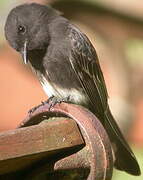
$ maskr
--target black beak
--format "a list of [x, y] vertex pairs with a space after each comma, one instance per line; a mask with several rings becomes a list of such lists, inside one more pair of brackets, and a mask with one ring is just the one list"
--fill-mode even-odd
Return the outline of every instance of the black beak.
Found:
[[27, 41], [25, 41], [24, 46], [21, 52], [24, 63], [25, 64], [29, 63], [28, 62], [27, 49]]

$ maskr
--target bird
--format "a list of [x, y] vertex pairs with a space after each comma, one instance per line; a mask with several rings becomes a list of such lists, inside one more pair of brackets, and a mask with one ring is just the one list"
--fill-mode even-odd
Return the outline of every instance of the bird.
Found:
[[89, 109], [100, 121], [104, 127], [109, 137], [113, 150], [115, 158], [114, 167], [119, 170], [124, 171], [132, 175], [140, 175], [141, 173], [139, 165], [133, 152], [125, 139], [114, 118], [110, 110], [108, 103], [108, 94], [104, 78], [96, 51], [89, 39], [81, 30], [64, 17], [55, 9], [50, 6], [36, 3], [27, 3], [14, 7], [9, 13], [5, 25], [5, 36], [11, 47], [20, 53], [23, 58], [24, 63], [31, 67], [32, 71], [34, 71], [38, 78], [44, 90], [48, 97], [56, 97], [57, 99], [66, 100], [71, 103], [81, 105]]

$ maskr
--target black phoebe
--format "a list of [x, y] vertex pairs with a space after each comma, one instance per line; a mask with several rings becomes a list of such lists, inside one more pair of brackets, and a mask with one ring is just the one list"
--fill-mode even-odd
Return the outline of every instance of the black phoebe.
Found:
[[62, 99], [69, 98], [70, 102], [82, 105], [86, 107], [94, 113], [99, 119], [105, 128], [113, 145], [113, 149], [115, 157], [115, 167], [120, 170], [123, 170], [133, 175], [140, 175], [140, 169], [137, 161], [131, 149], [124, 138], [109, 109], [108, 102], [108, 95], [103, 75], [101, 70], [96, 52], [86, 35], [81, 32], [78, 28], [71, 24], [68, 20], [61, 16], [59, 14], [56, 10], [50, 7], [33, 3], [31, 4], [23, 4], [13, 9], [8, 16], [5, 27], [5, 34], [6, 38], [12, 47], [22, 54], [25, 64], [29, 64], [35, 72], [48, 97], [54, 96]]

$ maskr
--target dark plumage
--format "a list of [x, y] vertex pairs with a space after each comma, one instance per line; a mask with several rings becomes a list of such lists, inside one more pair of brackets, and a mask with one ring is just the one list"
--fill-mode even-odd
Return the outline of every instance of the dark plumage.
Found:
[[140, 175], [140, 169], [137, 161], [131, 149], [124, 138], [111, 113], [108, 104], [108, 96], [104, 79], [95, 50], [86, 35], [73, 25], [65, 18], [60, 16], [57, 11], [50, 7], [33, 3], [31, 4], [24, 4], [13, 9], [8, 16], [5, 27], [5, 32], [6, 38], [12, 47], [21, 53], [24, 59], [24, 62], [30, 65], [37, 75], [45, 91], [49, 97], [53, 95], [59, 98], [65, 98], [69, 97], [70, 102], [83, 105], [92, 111], [99, 119], [105, 128], [111, 141], [114, 145], [113, 149], [116, 157], [115, 166], [117, 169], [122, 170], [134, 175]]

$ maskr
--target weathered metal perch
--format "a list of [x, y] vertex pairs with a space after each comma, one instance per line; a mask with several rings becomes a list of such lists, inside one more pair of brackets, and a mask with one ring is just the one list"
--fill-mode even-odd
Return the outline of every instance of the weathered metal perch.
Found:
[[112, 152], [110, 142], [106, 133], [103, 127], [97, 118], [90, 112], [86, 109], [80, 106], [66, 103], [62, 103], [56, 105], [49, 110], [49, 105], [47, 104], [41, 106], [32, 113], [28, 115], [26, 119], [21, 123], [18, 129], [0, 133], [0, 179], [32, 179], [37, 178], [45, 180], [46, 179], [61, 179], [65, 178], [69, 180], [75, 179], [102, 180], [110, 180], [112, 176], [113, 164]]

